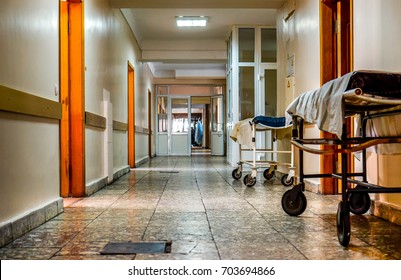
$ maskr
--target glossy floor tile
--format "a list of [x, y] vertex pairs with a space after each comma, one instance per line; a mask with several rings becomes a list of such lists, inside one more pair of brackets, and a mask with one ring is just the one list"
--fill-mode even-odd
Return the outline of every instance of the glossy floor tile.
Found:
[[[336, 213], [339, 196], [326, 196], [305, 192], [308, 204], [305, 212], [297, 217], [288, 216], [282, 209], [281, 204], [282, 195], [288, 188], [281, 185], [280, 180], [276, 179], [267, 181], [259, 173], [255, 187], [246, 187], [241, 180], [234, 180], [231, 175], [233, 168], [227, 165], [224, 157], [194, 156], [190, 157], [157, 157], [136, 169], [89, 197], [65, 199], [64, 212], [51, 220], [0, 249], [0, 259], [40, 259], [75, 260], [88, 259], [101, 260], [105, 259], [170, 260], [308, 260], [336, 260], [401, 259], [401, 227], [368, 214], [360, 216], [351, 215], [351, 240], [348, 247], [343, 247], [338, 243], [336, 229]], [[134, 254], [100, 255], [101, 250], [110, 242], [168, 241], [172, 241], [171, 253], [149, 254]]]

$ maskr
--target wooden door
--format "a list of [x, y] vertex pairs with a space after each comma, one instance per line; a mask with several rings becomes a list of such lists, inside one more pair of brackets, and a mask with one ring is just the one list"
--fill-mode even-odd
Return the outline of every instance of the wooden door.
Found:
[[150, 90], [148, 90], [148, 134], [148, 154], [150, 160], [152, 156], [152, 94]]
[[128, 163], [131, 168], [135, 168], [135, 85], [135, 76], [134, 67], [128, 62]]
[[84, 53], [83, 36], [84, 32], [83, 9], [83, 4], [78, 0], [71, 0], [67, 1], [60, 1], [60, 101], [62, 104], [62, 118], [60, 124], [60, 182], [61, 188], [60, 193], [63, 198], [68, 196], [79, 197], [85, 195], [85, 142], [84, 135], [85, 123], [84, 86]]
[[[352, 0], [321, 0], [320, 6], [321, 54], [321, 83], [322, 85], [328, 81], [341, 76], [353, 70], [353, 62], [352, 51], [353, 47], [352, 34]], [[321, 173], [335, 173], [338, 169], [341, 155], [323, 155], [321, 161]], [[334, 194], [338, 193], [337, 180], [332, 178], [321, 178], [321, 190], [323, 194]], [[336, 137], [329, 133], [322, 132], [320, 137]], [[350, 119], [346, 125], [351, 126]], [[349, 166], [352, 166], [349, 158]]]

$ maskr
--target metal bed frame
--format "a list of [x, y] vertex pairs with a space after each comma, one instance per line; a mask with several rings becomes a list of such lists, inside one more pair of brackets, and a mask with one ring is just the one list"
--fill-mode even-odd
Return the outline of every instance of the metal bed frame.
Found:
[[[345, 92], [343, 97], [347, 100], [369, 102], [363, 106], [347, 104], [345, 108], [348, 116], [360, 114], [362, 118], [361, 132], [361, 136], [357, 137], [347, 137], [348, 130], [346, 124], [343, 124], [342, 140], [336, 137], [331, 138], [305, 139], [303, 134], [304, 120], [297, 116], [293, 116], [292, 145], [299, 148], [299, 183], [289, 190], [284, 193], [281, 201], [283, 209], [288, 215], [295, 216], [301, 215], [305, 210], [307, 205], [307, 201], [303, 192], [305, 188], [304, 180], [308, 178], [333, 178], [341, 180], [341, 200], [338, 205], [337, 214], [337, 236], [340, 244], [346, 247], [349, 243], [351, 234], [350, 212], [354, 214], [359, 215], [366, 213], [369, 209], [371, 205], [371, 201], [369, 193], [401, 193], [401, 187], [389, 188], [370, 183], [367, 180], [366, 149], [379, 144], [401, 143], [401, 136], [385, 137], [368, 137], [366, 133], [366, 126], [369, 119], [377, 118], [385, 116], [401, 114], [401, 110], [387, 111], [382, 110], [401, 105], [401, 99], [389, 99], [377, 98], [363, 95], [362, 90], [358, 88]], [[305, 152], [323, 155], [328, 154], [341, 154], [341, 173], [316, 174], [305, 174], [304, 170], [303, 153]], [[362, 172], [349, 172], [348, 161], [348, 155], [359, 151], [362, 153]], [[310, 148], [314, 145], [324, 146], [327, 149]], [[356, 177], [363, 178], [357, 181]]]

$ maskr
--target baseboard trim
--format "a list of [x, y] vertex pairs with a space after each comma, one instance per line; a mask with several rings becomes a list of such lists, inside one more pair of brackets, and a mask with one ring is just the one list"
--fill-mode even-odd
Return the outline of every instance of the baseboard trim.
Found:
[[[85, 195], [88, 196], [89, 196], [95, 193], [101, 189], [105, 187], [110, 183], [108, 183], [108, 179], [109, 178], [105, 177], [103, 178], [102, 178], [97, 181], [93, 182], [90, 184], [86, 185], [85, 191]], [[125, 166], [120, 169], [116, 171], [113, 172], [113, 182], [115, 181], [122, 176], [127, 173], [131, 171], [130, 170], [129, 166]]]
[[107, 175], [106, 177], [99, 179], [99, 180], [86, 185], [85, 190], [85, 196], [89, 196], [95, 193], [104, 187], [107, 186], [108, 182], [107, 181]]
[[149, 159], [150, 161], [149, 156], [147, 156], [143, 158], [136, 162], [135, 166], [137, 167], [149, 161]]
[[113, 181], [116, 181], [117, 179], [130, 172], [130, 168], [127, 164], [127, 166], [125, 166], [118, 170], [113, 173]]
[[39, 226], [58, 215], [64, 211], [63, 202], [63, 198], [58, 198], [50, 203], [23, 216], [16, 219], [5, 224], [0, 227], [0, 248], [20, 237], [31, 230]]
[[386, 220], [398, 225], [401, 225], [401, 206], [396, 205], [389, 203], [376, 200], [373, 200], [371, 204], [370, 213], [375, 216], [379, 217]]

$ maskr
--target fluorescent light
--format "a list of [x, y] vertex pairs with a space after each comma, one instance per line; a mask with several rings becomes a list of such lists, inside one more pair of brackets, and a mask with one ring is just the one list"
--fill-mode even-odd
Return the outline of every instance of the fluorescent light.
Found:
[[176, 18], [176, 22], [178, 27], [205, 27], [207, 24], [208, 18], [203, 16], [177, 16]]

